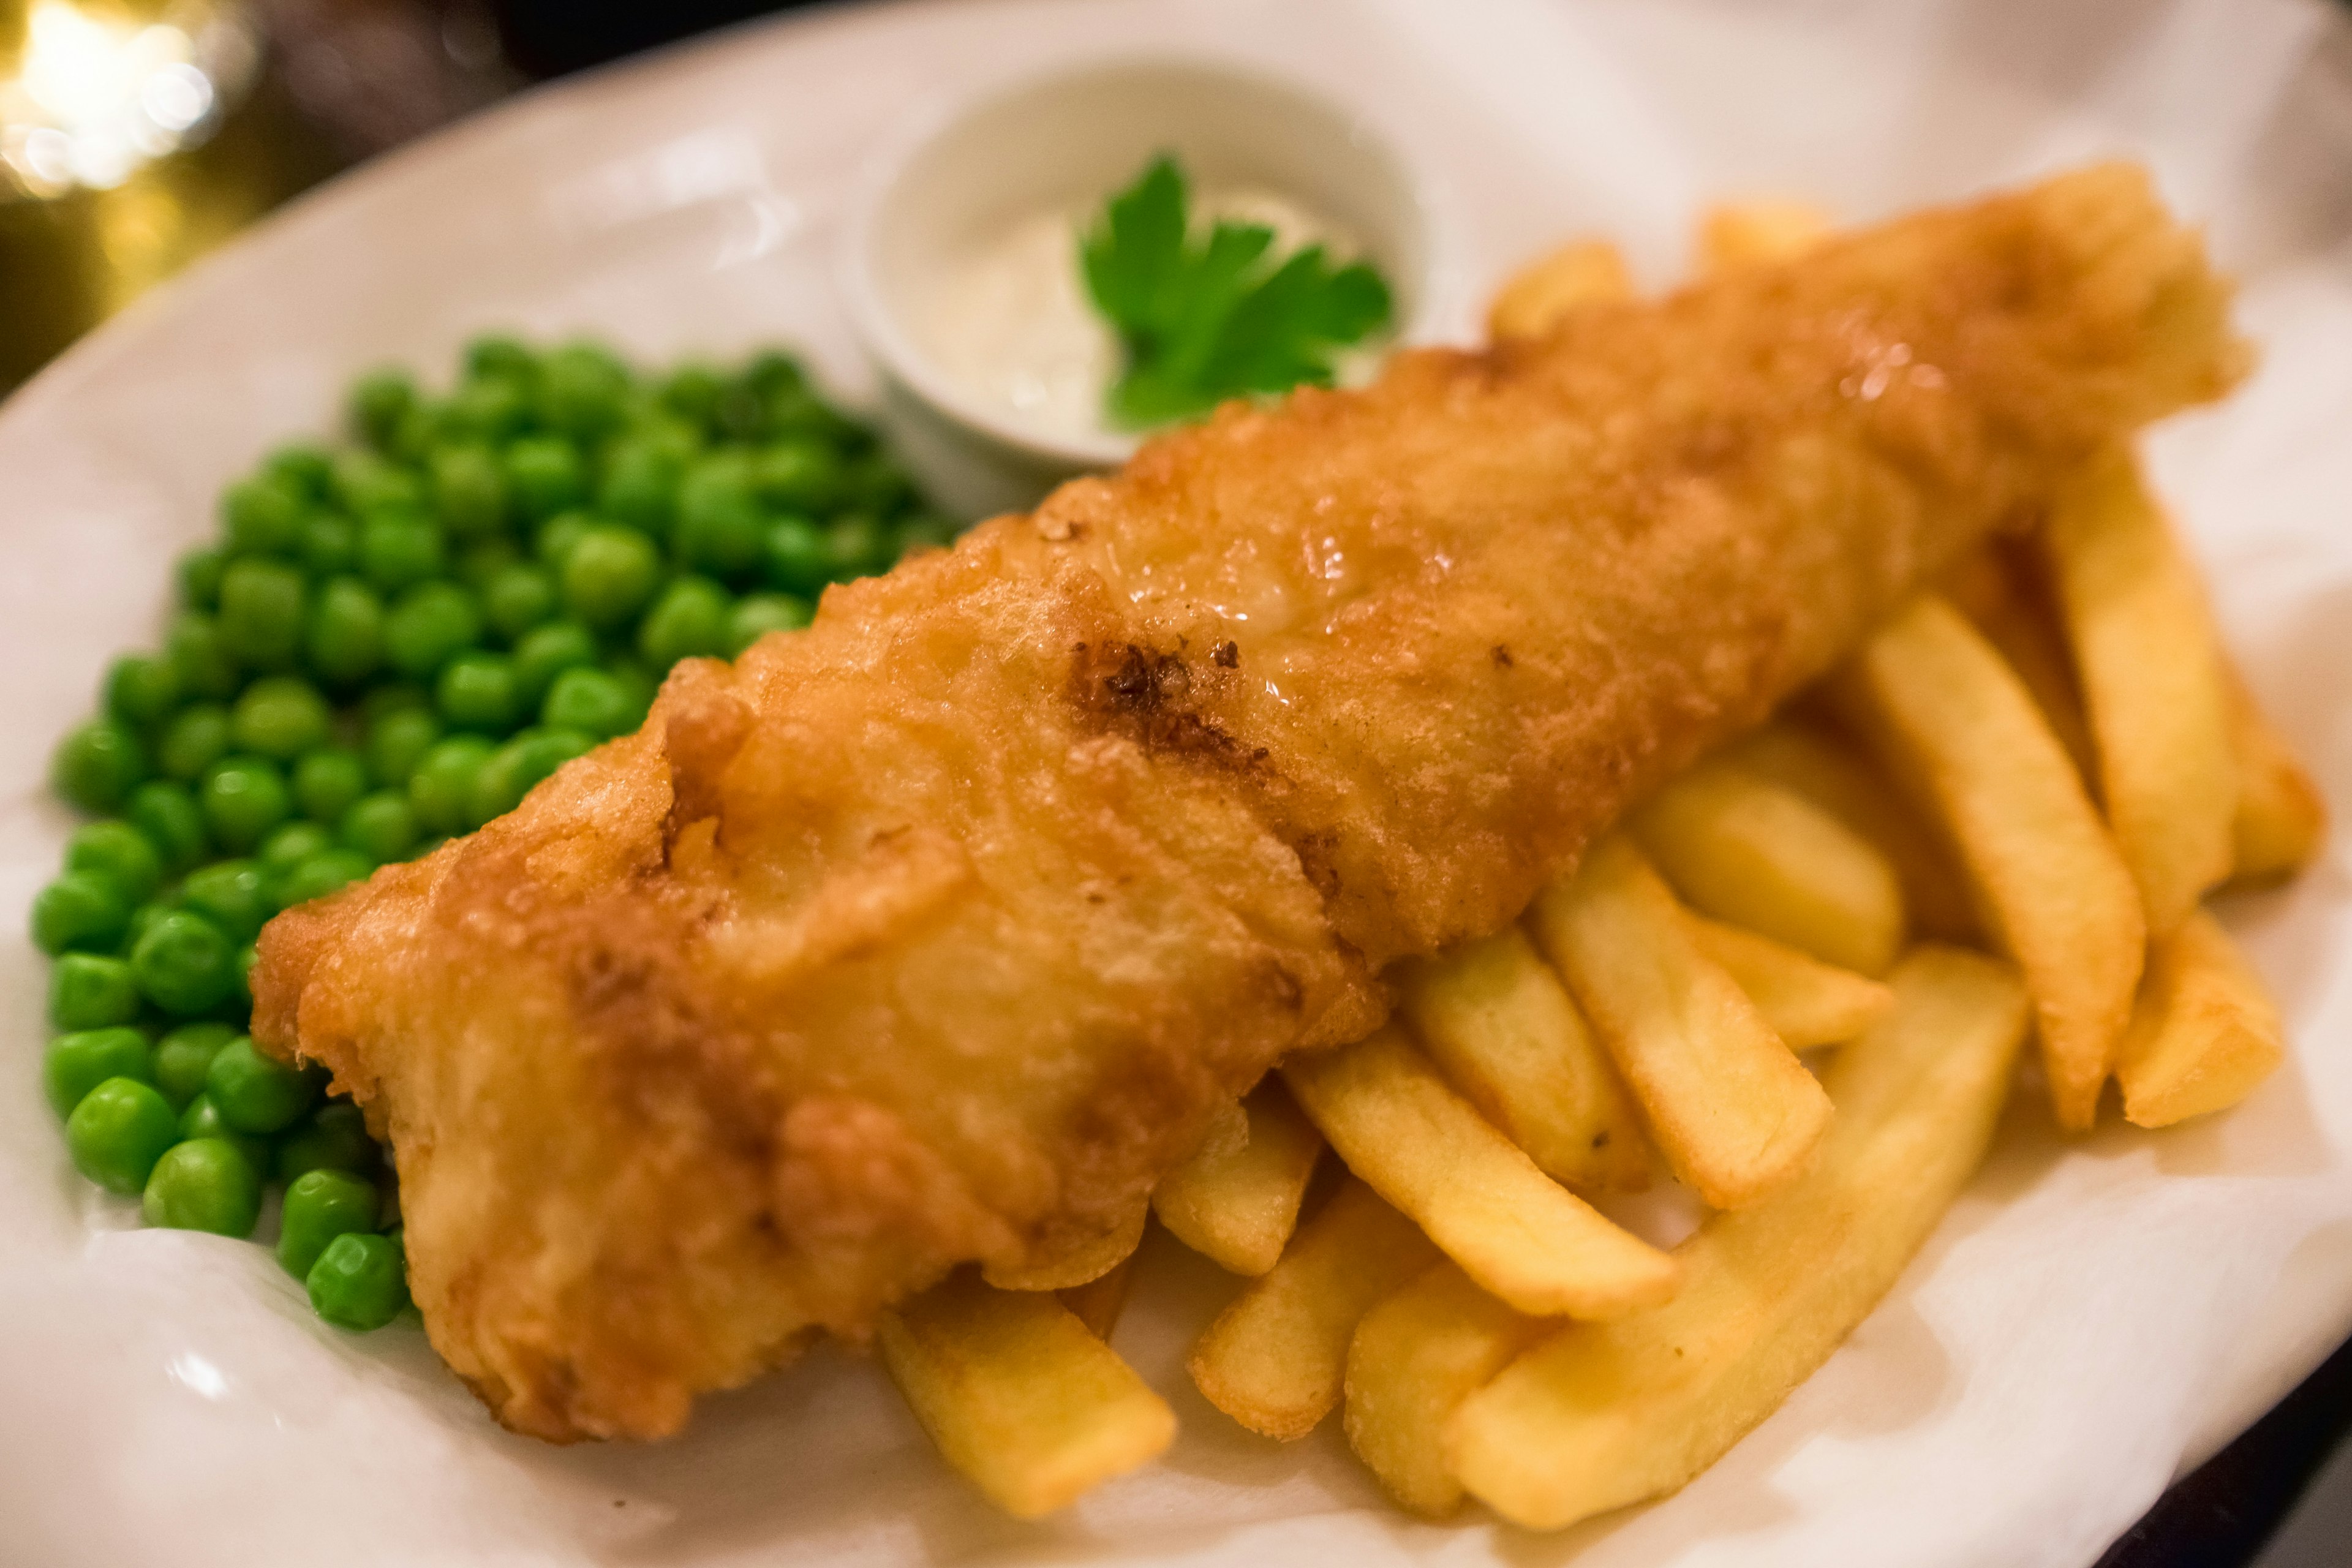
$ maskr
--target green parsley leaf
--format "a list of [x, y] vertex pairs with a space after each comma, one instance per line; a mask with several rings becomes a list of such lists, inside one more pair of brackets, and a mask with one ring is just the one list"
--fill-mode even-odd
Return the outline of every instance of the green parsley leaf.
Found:
[[1389, 288], [1377, 271], [1361, 261], [1335, 267], [1321, 245], [1310, 245], [1276, 260], [1273, 230], [1260, 225], [1219, 220], [1196, 236], [1185, 175], [1171, 157], [1162, 153], [1129, 186], [1115, 195], [1080, 242], [1080, 266], [1092, 300], [1119, 335], [1126, 366], [1105, 398], [1110, 419], [1123, 427], [1142, 428], [1199, 416], [1233, 396], [1276, 395], [1300, 384], [1330, 385], [1335, 355], [1385, 326], [1392, 310]]

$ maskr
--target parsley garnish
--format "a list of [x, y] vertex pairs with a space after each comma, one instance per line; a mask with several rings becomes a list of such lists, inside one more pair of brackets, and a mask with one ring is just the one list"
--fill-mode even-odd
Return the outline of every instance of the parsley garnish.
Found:
[[1125, 370], [1106, 395], [1108, 416], [1122, 427], [1141, 428], [1201, 416], [1232, 396], [1280, 394], [1301, 384], [1330, 385], [1335, 354], [1381, 327], [1391, 316], [1391, 291], [1377, 271], [1361, 262], [1334, 267], [1321, 245], [1308, 245], [1276, 261], [1269, 255], [1275, 236], [1266, 226], [1220, 220], [1195, 237], [1185, 176], [1171, 157], [1162, 154], [1129, 186], [1115, 195], [1080, 244], [1080, 263], [1093, 302], [1118, 331], [1125, 352]]

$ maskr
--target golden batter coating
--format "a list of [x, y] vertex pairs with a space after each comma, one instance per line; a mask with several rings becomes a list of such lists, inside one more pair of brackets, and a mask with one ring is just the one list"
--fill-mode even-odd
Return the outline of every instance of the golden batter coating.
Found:
[[394, 1149], [415, 1291], [436, 1348], [509, 1426], [554, 1439], [670, 1433], [697, 1393], [744, 1382], [818, 1329], [860, 1337], [880, 1308], [966, 1259], [1034, 1264], [1110, 1229], [1282, 1052], [1360, 1037], [1386, 1013], [1382, 966], [1499, 927], [1642, 792], [1822, 672], [1918, 584], [1990, 530], [2030, 518], [2057, 475], [2101, 442], [2225, 388], [2240, 368], [2221, 285], [2133, 170], [2110, 166], [1832, 243], [1795, 262], [1731, 273], [1663, 302], [1590, 305], [1545, 341], [1405, 354], [1363, 392], [1307, 393], [1154, 442], [1119, 476], [1066, 485], [1031, 517], [1001, 519], [885, 576], [830, 591], [814, 627], [674, 673], [644, 731], [572, 763], [484, 831], [269, 925], [256, 973], [257, 1037], [329, 1065]]

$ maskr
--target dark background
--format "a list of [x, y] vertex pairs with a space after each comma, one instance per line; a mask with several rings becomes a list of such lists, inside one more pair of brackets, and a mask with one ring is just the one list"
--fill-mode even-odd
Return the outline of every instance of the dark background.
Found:
[[[209, 142], [141, 175], [179, 216], [171, 229], [135, 255], [100, 239], [121, 193], [79, 193], [47, 201], [0, 200], [0, 396], [138, 291], [227, 237], [273, 205], [340, 171], [535, 82], [585, 69], [712, 28], [792, 7], [793, 0], [662, 0], [658, 3], [598, 4], [572, 0], [249, 0], [268, 52], [260, 79]], [[2241, 1439], [2177, 1485], [2102, 1559], [2098, 1568], [2341, 1568], [2352, 1564], [2352, 1448], [2338, 1452], [2352, 1418], [2352, 1346], [2347, 1346]], [[25, 9], [24, 0], [0, 0], [0, 41]]]

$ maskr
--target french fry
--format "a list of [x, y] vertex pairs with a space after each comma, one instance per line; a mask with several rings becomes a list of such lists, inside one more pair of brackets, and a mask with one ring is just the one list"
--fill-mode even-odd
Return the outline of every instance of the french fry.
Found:
[[1628, 300], [1633, 293], [1630, 277], [1620, 251], [1609, 241], [1593, 239], [1572, 242], [1521, 267], [1499, 288], [1488, 309], [1487, 326], [1490, 338], [1496, 342], [1548, 335], [1570, 311], [1588, 303]]
[[2256, 886], [2276, 881], [2302, 870], [2316, 857], [2326, 834], [2326, 810], [2321, 796], [2292, 746], [2263, 712], [2233, 669], [2228, 682], [2232, 747], [2242, 785], [2232, 826], [2232, 885]]
[[1914, 812], [1892, 782], [1844, 739], [1812, 724], [1783, 716], [1739, 741], [1723, 753], [1731, 762], [1806, 797], [1879, 849], [1897, 875], [1909, 920], [1921, 936], [1965, 943], [1977, 938], [1979, 928], [1964, 877], [1949, 847]]
[[1654, 1140], [1675, 1173], [1714, 1207], [1731, 1208], [1758, 1201], [1792, 1181], [1804, 1170], [1830, 1121], [1831, 1106], [1820, 1085], [1776, 1035], [1732, 977], [1701, 952], [1664, 881], [1623, 836], [1612, 836], [1591, 847], [1577, 874], [1540, 893], [1531, 910], [1531, 924], [1545, 952], [1561, 971], [1642, 1107]]
[[1743, 266], [1790, 260], [1814, 247], [1831, 234], [1833, 225], [1830, 215], [1816, 204], [1795, 198], [1764, 197], [1715, 204], [1702, 217], [1698, 234], [1700, 268], [1705, 273], [1717, 273]]
[[878, 1319], [877, 1341], [884, 1365], [941, 1454], [994, 1502], [1017, 1518], [1032, 1519], [1054, 1512], [1100, 1482], [1131, 1470], [1162, 1452], [1173, 1438], [1176, 1418], [1162, 1399], [1050, 1293], [1001, 1291], [963, 1272]]
[[982, 1277], [989, 1285], [1008, 1291], [1053, 1291], [1081, 1287], [1112, 1271], [1138, 1248], [1149, 1214], [1149, 1201], [1138, 1202], [1120, 1216], [1114, 1229], [1048, 1258], [1017, 1267], [983, 1266]]
[[1210, 1402], [1252, 1431], [1286, 1441], [1304, 1437], [1340, 1398], [1349, 1343], [1360, 1316], [1381, 1298], [1438, 1260], [1437, 1249], [1416, 1226], [1360, 1182], [1349, 1177], [1298, 1230], [1278, 1263], [1228, 1306], [1196, 1344], [1187, 1363], [1194, 1382]]
[[1444, 1517], [1464, 1495], [1444, 1452], [1444, 1426], [1460, 1402], [1483, 1386], [1547, 1330], [1546, 1321], [1523, 1316], [1480, 1289], [1454, 1264], [1442, 1261], [1373, 1307], [1357, 1325], [1347, 1356], [1344, 1417], [1349, 1445], [1401, 1505], [1427, 1518]]
[[1454, 1468], [1468, 1490], [1521, 1526], [1549, 1530], [1675, 1489], [1717, 1460], [1820, 1365], [1891, 1287], [1981, 1160], [2004, 1100], [2027, 1018], [2026, 997], [2008, 965], [1954, 949], [1919, 948], [1893, 974], [1897, 1006], [1874, 1031], [1842, 1052], [1828, 1079], [1838, 1119], [1811, 1173], [1767, 1204], [1711, 1218], [1678, 1252], [1688, 1270], [1685, 1289], [1665, 1307], [1606, 1324], [1572, 1325], [1528, 1352], [1456, 1409], [1445, 1434]]
[[1241, 1104], [1245, 1118], [1238, 1141], [1213, 1142], [1164, 1175], [1152, 1194], [1152, 1207], [1163, 1226], [1181, 1241], [1234, 1272], [1255, 1277], [1275, 1267], [1294, 1227], [1323, 1142], [1276, 1076], [1270, 1074]]
[[1723, 968], [1747, 994], [1773, 1032], [1792, 1050], [1841, 1043], [1862, 1037], [1893, 1004], [1892, 989], [1878, 981], [1824, 963], [1769, 938], [1684, 910], [1685, 922], [1699, 952]]
[[2130, 1010], [2144, 959], [2146, 923], [2137, 887], [2073, 766], [2019, 678], [1968, 621], [1941, 598], [1926, 595], [1876, 636], [1837, 679], [1836, 691], [1852, 722], [1924, 796], [1955, 841], [2032, 994], [2054, 1112], [2062, 1127], [2088, 1129]]
[[1056, 1291], [1059, 1300], [1099, 1340], [1108, 1342], [1130, 1295], [1135, 1258], [1131, 1253], [1107, 1273], [1085, 1284]]
[[2170, 935], [2153, 943], [2148, 973], [2116, 1067], [2127, 1121], [2153, 1129], [2227, 1108], [2240, 1101], [2277, 1067], [2284, 1056], [2283, 1023], [2263, 982], [2212, 916], [2201, 909], [2192, 912]]
[[1546, 964], [1524, 932], [1514, 927], [1433, 960], [1407, 965], [1399, 982], [1403, 1008], [1426, 1050], [1450, 1082], [1548, 1174], [1574, 1189], [1591, 1191], [1638, 1190], [1648, 1183], [1650, 1165], [1647, 1140], [1612, 1065], [1554, 971]]
[[1990, 544], [1972, 553], [1949, 575], [1945, 595], [2004, 658], [2034, 699], [2035, 704], [2085, 783], [2095, 793], [2099, 780], [2097, 757], [2070, 650], [2044, 584], [2021, 565], [2012, 551]]
[[1885, 856], [1832, 816], [1801, 796], [1719, 757], [1702, 762], [1664, 785], [1631, 819], [1630, 831], [1643, 851], [1685, 900], [1706, 915], [1763, 933], [1842, 967], [1870, 974], [1884, 973], [1900, 950], [1906, 925], [1900, 883]]
[[2042, 536], [2095, 742], [2101, 801], [2125, 862], [2140, 889], [2152, 935], [2168, 935], [2230, 872], [2239, 778], [2231, 746], [2225, 665], [2195, 569], [2143, 481], [2128, 448], [2108, 449], [2062, 485]]
[[1281, 1069], [1306, 1112], [1355, 1174], [1418, 1224], [1428, 1238], [1493, 1294], [1530, 1315], [1615, 1316], [1664, 1300], [1675, 1289], [1675, 1268], [1666, 1255], [1617, 1226], [1538, 1171], [1531, 1160], [1452, 1089], [1393, 1024], [1347, 1047], [1293, 1054]]

